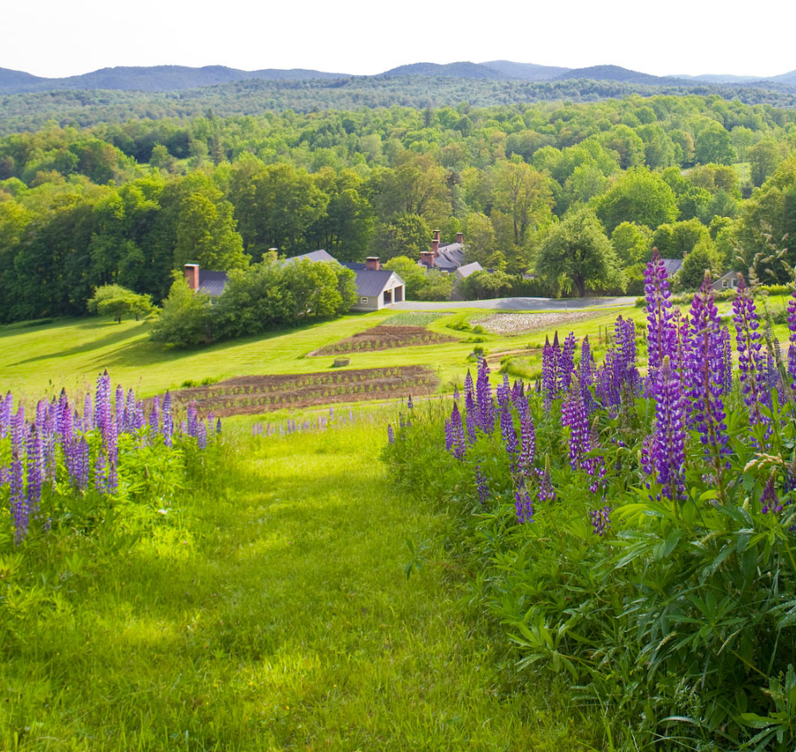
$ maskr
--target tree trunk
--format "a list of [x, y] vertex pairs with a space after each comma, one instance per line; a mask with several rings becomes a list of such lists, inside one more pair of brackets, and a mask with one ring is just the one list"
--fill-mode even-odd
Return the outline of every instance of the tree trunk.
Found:
[[579, 297], [585, 297], [585, 281], [581, 275], [574, 275], [573, 280], [577, 289]]

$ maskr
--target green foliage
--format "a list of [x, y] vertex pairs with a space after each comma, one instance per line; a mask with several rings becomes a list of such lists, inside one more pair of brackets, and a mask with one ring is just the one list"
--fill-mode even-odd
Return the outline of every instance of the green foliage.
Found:
[[721, 267], [719, 256], [710, 238], [706, 237], [700, 240], [695, 246], [685, 257], [682, 267], [677, 276], [677, 282], [680, 289], [695, 290], [699, 288], [702, 283], [705, 271], [710, 270], [714, 279], [720, 275]]
[[183, 277], [175, 272], [175, 278], [168, 296], [164, 302], [163, 307], [150, 332], [151, 339], [155, 342], [176, 347], [186, 347], [209, 343], [214, 340], [213, 312], [209, 296], [202, 291], [193, 292]]
[[653, 228], [676, 219], [678, 214], [676, 197], [673, 191], [660, 175], [643, 168], [633, 168], [622, 174], [607, 191], [594, 202], [597, 215], [610, 233], [623, 222], [633, 222]]
[[652, 244], [652, 233], [649, 228], [644, 225], [639, 225], [634, 222], [623, 222], [614, 229], [611, 236], [612, 245], [620, 264], [624, 267], [631, 266], [647, 260]]
[[652, 247], [657, 247], [662, 258], [683, 259], [700, 243], [710, 240], [709, 229], [698, 220], [694, 219], [671, 224], [666, 224], [659, 226], [652, 236]]
[[[210, 91], [179, 98], [179, 114], [167, 99], [151, 111], [152, 118], [109, 123], [87, 128], [42, 124], [0, 139], [0, 289], [2, 322], [86, 313], [85, 302], [101, 285], [117, 284], [161, 302], [168, 294], [172, 271], [191, 261], [211, 270], [238, 270], [273, 247], [289, 256], [324, 248], [341, 261], [362, 261], [366, 255], [412, 258], [429, 248], [432, 229], [442, 229], [444, 243], [464, 228], [468, 255], [486, 267], [516, 275], [531, 267], [555, 220], [587, 203], [594, 208], [610, 235], [624, 222], [656, 228], [680, 220], [698, 219], [708, 226], [715, 217], [742, 218], [748, 203], [769, 203], [749, 221], [743, 218], [736, 239], [746, 262], [761, 277], [784, 274], [762, 232], [781, 247], [787, 209], [769, 190], [775, 186], [784, 193], [796, 117], [792, 111], [695, 96], [560, 103], [566, 93], [605, 94], [595, 82], [546, 82], [538, 90], [562, 95], [556, 103], [457, 107], [404, 107], [327, 110], [327, 106], [361, 84], [373, 97], [375, 82], [360, 81], [329, 89], [326, 82], [279, 82], [263, 115], [225, 118], [190, 109]], [[781, 176], [762, 187], [766, 196], [751, 197], [751, 185], [739, 186], [738, 172], [727, 165], [734, 149], [744, 153], [756, 184]], [[283, 112], [278, 102], [320, 94], [331, 97], [320, 110]], [[91, 126], [95, 94], [86, 94], [72, 123]], [[617, 248], [623, 265], [633, 265], [641, 246], [624, 239]], [[14, 117], [14, 97], [5, 98], [0, 129]], [[55, 93], [49, 101], [74, 102], [74, 93]], [[248, 94], [275, 84], [249, 81]], [[758, 216], [780, 214], [765, 230]], [[377, 86], [402, 87], [393, 78]], [[40, 95], [26, 95], [32, 108]]]
[[574, 288], [579, 296], [584, 297], [587, 284], [594, 287], [620, 284], [621, 277], [615, 252], [598, 219], [592, 211], [582, 210], [570, 214], [550, 231], [543, 244], [536, 262], [536, 273], [552, 284], [558, 284], [567, 289]]
[[123, 318], [131, 316], [137, 321], [139, 317], [148, 315], [153, 309], [151, 297], [147, 295], [139, 295], [119, 285], [105, 285], [96, 289], [93, 296], [87, 301], [87, 311], [103, 316], [110, 316], [120, 323]]

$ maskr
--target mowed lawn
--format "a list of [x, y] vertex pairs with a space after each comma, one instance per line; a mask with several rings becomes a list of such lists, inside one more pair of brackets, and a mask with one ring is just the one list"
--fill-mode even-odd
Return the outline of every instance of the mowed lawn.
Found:
[[[467, 606], [463, 576], [439, 544], [449, 517], [395, 491], [378, 455], [386, 437], [382, 422], [283, 439], [258, 440], [230, 428], [221, 463], [214, 464], [172, 508], [121, 512], [117, 521], [94, 536], [45, 536], [15, 559], [0, 562], [0, 571], [11, 583], [5, 608], [8, 639], [0, 648], [0, 750], [572, 750], [575, 739], [594, 744], [593, 728], [550, 687], [522, 686], [480, 619], [476, 607]], [[403, 568], [412, 558], [407, 540], [423, 553], [424, 566], [407, 580]]]
[[[178, 388], [186, 380], [221, 379], [254, 374], [305, 373], [330, 370], [334, 357], [306, 357], [311, 352], [381, 323], [396, 314], [392, 311], [369, 314], [348, 315], [334, 321], [315, 324], [296, 329], [281, 330], [267, 336], [245, 338], [194, 349], [168, 349], [153, 343], [148, 338], [149, 324], [131, 321], [118, 324], [108, 319], [96, 318], [73, 319], [40, 325], [0, 327], [0, 390], [21, 391], [35, 398], [44, 390], [82, 389], [107, 367], [115, 383], [136, 388], [144, 397], [169, 388]], [[461, 382], [468, 356], [478, 344], [493, 354], [541, 345], [554, 328], [517, 336], [503, 336], [450, 329], [448, 324], [488, 315], [484, 310], [456, 311], [429, 324], [431, 330], [459, 338], [457, 342], [351, 353], [351, 368], [372, 368], [403, 365], [427, 365], [436, 371], [443, 386]], [[597, 310], [593, 319], [573, 325], [559, 325], [562, 335], [571, 328], [580, 334], [596, 334], [599, 328], [610, 325], [619, 313], [643, 316], [639, 308]]]

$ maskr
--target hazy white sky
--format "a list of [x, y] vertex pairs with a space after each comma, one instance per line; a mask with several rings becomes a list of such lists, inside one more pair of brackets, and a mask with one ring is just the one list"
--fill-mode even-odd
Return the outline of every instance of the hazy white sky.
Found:
[[657, 75], [723, 73], [770, 76], [796, 69], [796, 47], [793, 43], [796, 4], [791, 0], [757, 0], [750, 2], [703, 0], [612, 0], [530, 1], [510, 3], [436, 2], [432, 0], [405, 0], [395, 3], [366, 0], [314, 0], [271, 2], [199, 0], [136, 0], [130, 3], [113, 0], [43, 0], [33, 3], [5, 0], [0, 5], [0, 66], [51, 77], [68, 76], [110, 66], [172, 64], [195, 66], [218, 64], [249, 70], [298, 67], [356, 74], [372, 74], [412, 62], [486, 61], [496, 59], [572, 67], [611, 63]]

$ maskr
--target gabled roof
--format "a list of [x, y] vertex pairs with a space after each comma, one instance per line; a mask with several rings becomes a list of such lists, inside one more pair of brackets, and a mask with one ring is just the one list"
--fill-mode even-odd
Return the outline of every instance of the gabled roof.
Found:
[[463, 279], [468, 277], [472, 274], [479, 271], [483, 271], [483, 267], [477, 262], [473, 262], [460, 267], [456, 271], [456, 275]]
[[683, 264], [683, 259], [668, 259], [664, 258], [660, 260], [662, 260], [664, 264], [668, 277], [670, 278], [679, 271]]
[[387, 270], [376, 270], [362, 269], [357, 271], [357, 294], [360, 296], [377, 296], [381, 294], [388, 285], [394, 276], [401, 285], [404, 281], [394, 272]]
[[342, 266], [357, 272], [363, 270], [367, 269], [367, 264], [360, 262], [340, 262]]
[[203, 291], [209, 295], [215, 297], [219, 296], [223, 293], [228, 280], [228, 276], [226, 272], [220, 271], [211, 271], [199, 269], [199, 285], [198, 289]]
[[330, 255], [326, 250], [317, 250], [315, 251], [306, 253], [286, 259], [284, 263], [287, 264], [301, 260], [306, 260], [314, 262], [332, 262], [339, 263], [335, 258]]
[[452, 271], [462, 266], [464, 259], [464, 246], [460, 243], [451, 243], [440, 247], [438, 256], [434, 261], [434, 266], [442, 270]]

